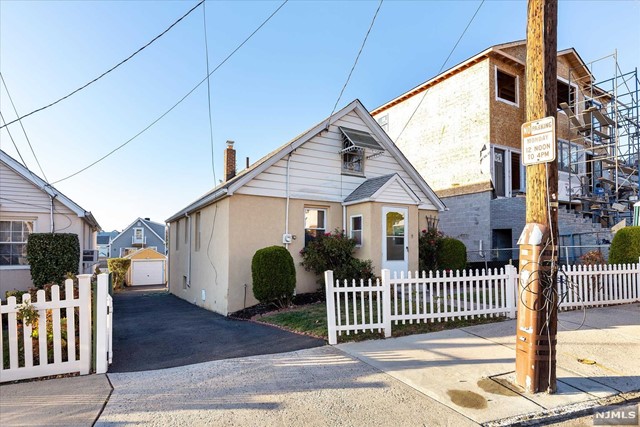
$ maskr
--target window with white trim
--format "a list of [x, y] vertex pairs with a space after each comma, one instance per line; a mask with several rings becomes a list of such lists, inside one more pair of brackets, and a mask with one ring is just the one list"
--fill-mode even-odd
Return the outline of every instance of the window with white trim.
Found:
[[316, 239], [320, 236], [326, 233], [327, 225], [326, 223], [327, 209], [321, 208], [304, 208], [304, 215], [305, 239], [305, 247], [310, 242]]
[[496, 99], [514, 105], [518, 106], [518, 77], [496, 68]]
[[0, 222], [0, 266], [13, 266], [28, 265], [26, 257], [26, 248], [29, 235], [34, 232], [34, 221], [12, 220], [4, 220]]
[[492, 147], [492, 179], [495, 197], [514, 197], [519, 193], [525, 192], [526, 187], [525, 168], [521, 163], [521, 156], [519, 151], [506, 147]]
[[355, 215], [350, 217], [350, 237], [356, 241], [356, 247], [362, 247], [362, 238], [363, 220], [362, 215]]

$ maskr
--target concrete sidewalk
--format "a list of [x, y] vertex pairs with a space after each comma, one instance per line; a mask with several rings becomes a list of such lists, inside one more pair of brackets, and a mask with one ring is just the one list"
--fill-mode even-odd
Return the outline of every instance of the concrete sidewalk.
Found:
[[91, 426], [95, 421], [102, 410], [112, 390], [106, 375], [89, 375], [56, 379], [9, 384], [0, 386], [0, 425], [5, 426]]
[[560, 313], [557, 353], [558, 392], [552, 395], [544, 394], [526, 395], [513, 386], [515, 361], [515, 320], [427, 334], [391, 339], [342, 344], [338, 348], [393, 377], [479, 424], [504, 425], [533, 418], [578, 414], [587, 409], [620, 400], [640, 398], [640, 304], [610, 307], [590, 309], [585, 312], [579, 311]]

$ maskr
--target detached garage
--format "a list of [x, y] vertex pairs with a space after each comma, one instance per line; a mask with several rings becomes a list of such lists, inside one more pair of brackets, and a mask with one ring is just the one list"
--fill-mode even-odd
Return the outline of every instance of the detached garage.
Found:
[[124, 257], [131, 259], [131, 265], [127, 274], [126, 281], [129, 286], [158, 285], [164, 285], [166, 282], [166, 263], [167, 257], [153, 249], [149, 248], [143, 248]]

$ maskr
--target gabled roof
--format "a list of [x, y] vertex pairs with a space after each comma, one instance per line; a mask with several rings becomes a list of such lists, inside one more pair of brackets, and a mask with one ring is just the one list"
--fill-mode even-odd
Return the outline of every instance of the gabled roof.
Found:
[[0, 148], [0, 161], [5, 164], [19, 175], [45, 193], [61, 203], [75, 213], [78, 217], [82, 218], [93, 228], [100, 229], [100, 226], [90, 211], [85, 210], [34, 173], [25, 166], [2, 150]]
[[[162, 243], [166, 245], [164, 234], [165, 227], [164, 224], [160, 224], [143, 218], [139, 217], [126, 227], [115, 237], [111, 241], [111, 243], [115, 242], [119, 238], [124, 235], [126, 231], [134, 227], [139, 222], [146, 228], [159, 238], [162, 242]], [[163, 230], [159, 234], [154, 228], [158, 229], [159, 226]]]
[[345, 198], [344, 202], [346, 203], [363, 200], [371, 198], [374, 194], [397, 174], [390, 174], [374, 178], [368, 179], [365, 181], [350, 194]]
[[384, 198], [386, 190], [395, 183], [399, 185], [408, 197], [416, 204], [420, 204], [420, 198], [411, 189], [408, 185], [397, 173], [391, 174], [369, 179], [365, 181], [348, 196], [347, 196], [342, 204], [346, 206], [358, 203], [367, 202], [386, 201]]
[[[515, 66], [524, 67], [525, 63], [519, 59], [508, 54], [504, 49], [525, 45], [526, 47], [526, 39], [517, 41], [494, 45], [467, 59], [455, 65], [447, 70], [424, 82], [406, 92], [371, 111], [371, 115], [376, 115], [418, 94], [427, 90], [431, 87], [452, 76], [486, 59], [490, 56], [497, 56]], [[569, 61], [572, 71], [580, 73], [582, 79], [591, 75], [588, 68], [573, 47], [565, 50], [558, 51], [558, 56], [570, 56]]]
[[172, 222], [194, 211], [202, 208], [226, 196], [233, 195], [235, 191], [243, 186], [268, 168], [294, 151], [299, 147], [326, 129], [348, 113], [355, 112], [365, 123], [379, 142], [411, 177], [428, 198], [440, 211], [446, 208], [444, 204], [407, 159], [358, 99], [356, 99], [340, 110], [261, 159], [249, 168], [242, 171], [232, 179], [218, 186], [166, 220], [166, 222]]

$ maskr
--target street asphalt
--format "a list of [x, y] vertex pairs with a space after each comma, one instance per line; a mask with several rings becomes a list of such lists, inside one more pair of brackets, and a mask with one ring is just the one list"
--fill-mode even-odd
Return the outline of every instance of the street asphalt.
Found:
[[113, 362], [109, 369], [109, 373], [143, 371], [174, 367], [209, 361], [265, 354], [280, 353], [321, 346], [325, 344], [324, 340], [292, 333], [273, 327], [246, 321], [230, 319], [189, 303], [165, 291], [138, 289], [134, 288], [114, 295]]

